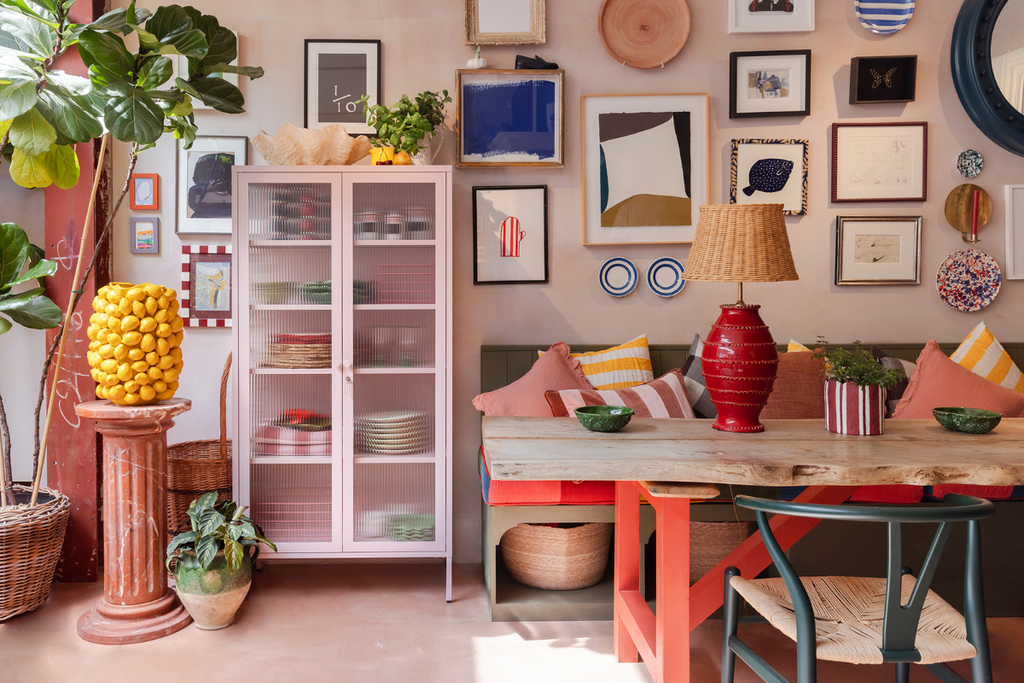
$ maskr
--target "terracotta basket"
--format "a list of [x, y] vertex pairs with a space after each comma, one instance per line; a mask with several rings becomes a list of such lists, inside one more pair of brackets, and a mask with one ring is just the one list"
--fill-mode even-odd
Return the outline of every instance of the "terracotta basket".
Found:
[[607, 565], [613, 525], [609, 523], [592, 523], [570, 528], [560, 528], [522, 523], [504, 533], [500, 543], [504, 562], [513, 578], [526, 585], [549, 590], [571, 590], [589, 587], [599, 582], [604, 574]]
[[[60, 556], [70, 512], [70, 501], [65, 495], [50, 489], [40, 489], [39, 505], [34, 507], [6, 508], [0, 510], [0, 621], [38, 608], [47, 600], [55, 569]], [[17, 503], [27, 503], [31, 496], [31, 488], [14, 485]]]
[[879, 386], [862, 387], [850, 382], [838, 382], [834, 380], [828, 380], [824, 387], [826, 429], [833, 433], [853, 435], [878, 435], [883, 433], [886, 407], [886, 390]]

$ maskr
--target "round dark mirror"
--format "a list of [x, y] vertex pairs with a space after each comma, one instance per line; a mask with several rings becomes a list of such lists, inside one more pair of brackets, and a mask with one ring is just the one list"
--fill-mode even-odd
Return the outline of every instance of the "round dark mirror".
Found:
[[1024, 0], [965, 0], [954, 27], [951, 50], [952, 75], [961, 102], [972, 120], [990, 139], [1011, 152], [1024, 156]]

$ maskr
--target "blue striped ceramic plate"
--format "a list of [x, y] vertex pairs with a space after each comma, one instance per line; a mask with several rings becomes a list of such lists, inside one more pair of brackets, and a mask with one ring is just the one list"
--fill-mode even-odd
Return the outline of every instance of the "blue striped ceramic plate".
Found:
[[856, 17], [865, 28], [877, 34], [886, 35], [894, 33], [901, 29], [910, 21], [915, 9], [915, 0], [854, 0], [854, 8]]
[[684, 269], [679, 261], [670, 257], [664, 257], [655, 261], [648, 270], [647, 275], [648, 287], [658, 295], [666, 298], [674, 296], [681, 292], [686, 283], [683, 277]]
[[606, 293], [614, 297], [621, 297], [627, 295], [636, 287], [638, 280], [638, 271], [633, 263], [626, 258], [616, 257], [605, 262], [601, 268], [599, 277], [601, 286]]

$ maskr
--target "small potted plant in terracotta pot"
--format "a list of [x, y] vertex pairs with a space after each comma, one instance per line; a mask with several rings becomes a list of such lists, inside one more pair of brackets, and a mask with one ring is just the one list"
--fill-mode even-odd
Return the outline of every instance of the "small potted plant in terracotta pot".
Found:
[[276, 551], [276, 546], [264, 536], [262, 529], [244, 514], [246, 509], [229, 500], [215, 506], [218, 492], [212, 491], [191, 502], [187, 513], [191, 523], [191, 530], [176, 535], [168, 545], [166, 564], [171, 576], [175, 579], [178, 596], [198, 628], [205, 630], [223, 629], [231, 624], [251, 585], [251, 567], [259, 553], [259, 543], [263, 542]]
[[[822, 346], [815, 350], [816, 357], [824, 359], [825, 385], [824, 389], [826, 428], [833, 433], [856, 435], [877, 435], [883, 433], [886, 408], [886, 392], [906, 376], [901, 370], [887, 369], [867, 350], [857, 341], [852, 349], [840, 347], [828, 348]], [[828, 344], [823, 339], [819, 338], [819, 344]]]

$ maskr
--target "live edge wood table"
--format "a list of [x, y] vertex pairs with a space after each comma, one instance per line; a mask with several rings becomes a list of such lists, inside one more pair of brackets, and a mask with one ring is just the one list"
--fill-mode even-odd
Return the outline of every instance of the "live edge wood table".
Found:
[[[575, 419], [483, 417], [483, 443], [492, 477], [501, 480], [616, 480], [614, 649], [619, 662], [635, 662], [641, 656], [656, 683], [689, 683], [689, 633], [722, 604], [724, 568], [734, 564], [749, 579], [767, 567], [771, 560], [756, 533], [693, 586], [689, 586], [689, 498], [646, 496], [656, 511], [657, 546], [656, 611], [652, 612], [639, 591], [639, 507], [643, 481], [809, 487], [796, 500], [839, 505], [859, 486], [886, 484], [940, 485], [946, 484], [1014, 485], [1024, 483], [1024, 419], [1004, 419], [992, 433], [973, 435], [950, 432], [931, 420], [888, 420], [883, 435], [864, 437], [831, 434], [819, 420], [765, 420], [766, 431], [752, 435], [718, 432], [705, 420], [633, 419], [625, 429], [611, 435], [586, 431]], [[818, 520], [775, 516], [771, 527], [785, 550], [813, 528]]]

